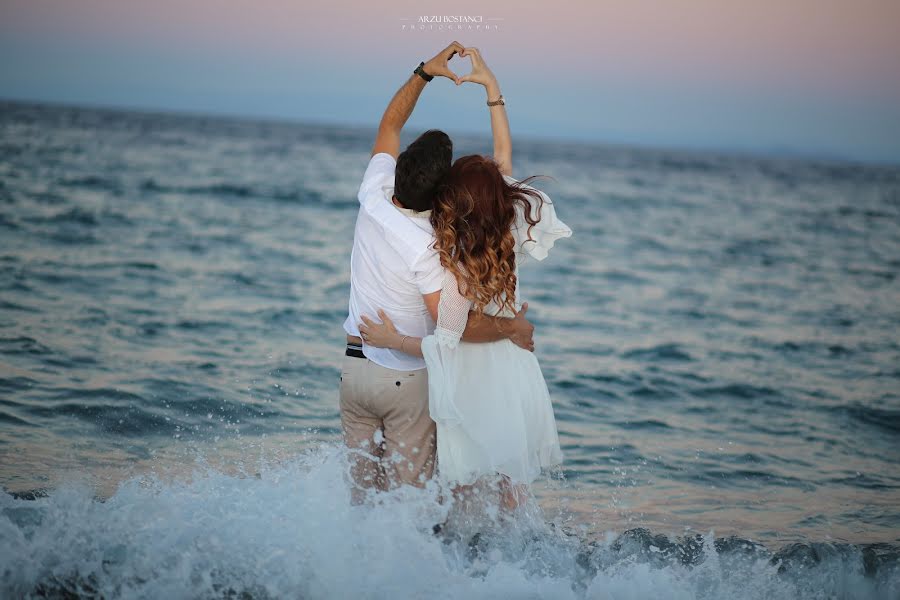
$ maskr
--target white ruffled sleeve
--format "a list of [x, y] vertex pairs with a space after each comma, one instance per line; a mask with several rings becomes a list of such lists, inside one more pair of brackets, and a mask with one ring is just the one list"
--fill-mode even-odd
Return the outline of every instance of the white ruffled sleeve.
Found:
[[439, 302], [437, 326], [434, 334], [426, 337], [422, 341], [421, 347], [428, 370], [429, 400], [429, 410], [431, 418], [438, 423], [449, 424], [461, 422], [462, 416], [454, 401], [456, 393], [455, 384], [462, 375], [458, 353], [458, 345], [466, 326], [472, 302], [460, 292], [457, 280], [451, 272], [445, 270], [444, 280]]
[[[570, 237], [573, 231], [557, 216], [554, 203], [544, 192], [527, 184], [523, 184], [511, 176], [505, 175], [504, 179], [511, 184], [516, 184], [524, 188], [535, 190], [539, 193], [543, 201], [539, 215], [541, 220], [529, 230], [529, 225], [525, 218], [524, 212], [521, 206], [517, 205], [517, 218], [512, 228], [513, 234], [516, 240], [516, 250], [518, 254], [526, 254], [538, 260], [544, 260], [557, 239]], [[533, 207], [531, 217], [538, 218], [537, 207]]]

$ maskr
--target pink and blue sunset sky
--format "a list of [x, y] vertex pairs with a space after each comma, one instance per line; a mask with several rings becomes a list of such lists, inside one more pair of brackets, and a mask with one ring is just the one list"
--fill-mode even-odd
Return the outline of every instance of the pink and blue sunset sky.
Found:
[[[656, 146], [790, 152], [900, 163], [900, 3], [896, 0], [624, 0], [526, 2], [506, 0], [488, 2], [336, 1], [313, 4], [290, 0], [5, 0], [0, 5], [0, 98], [234, 114], [375, 126], [387, 101], [415, 66], [453, 39], [479, 47], [497, 75], [508, 101], [513, 134]], [[412, 128], [440, 127], [450, 131], [488, 131], [482, 90], [438, 80], [427, 89], [410, 123]], [[466, 15], [484, 17], [481, 29], [418, 29], [415, 22], [422, 16]], [[451, 66], [464, 73], [469, 66], [455, 59]]]

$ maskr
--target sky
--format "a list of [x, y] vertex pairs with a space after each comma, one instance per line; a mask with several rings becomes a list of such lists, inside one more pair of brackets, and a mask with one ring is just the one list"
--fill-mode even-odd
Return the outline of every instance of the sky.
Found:
[[[506, 99], [513, 134], [605, 143], [795, 154], [900, 164], [900, 0], [559, 0], [527, 3], [517, 0], [439, 2], [386, 0], [378, 2], [267, 0], [0, 0], [0, 98], [230, 114], [376, 126], [387, 101], [420, 61], [425, 61], [452, 40], [478, 47], [497, 76]], [[442, 127], [449, 132], [489, 132], [483, 88], [437, 80], [428, 85], [410, 122], [410, 128]], [[421, 24], [422, 16], [480, 18], [480, 26]], [[450, 65], [462, 74], [470, 70], [467, 60], [455, 58]]]

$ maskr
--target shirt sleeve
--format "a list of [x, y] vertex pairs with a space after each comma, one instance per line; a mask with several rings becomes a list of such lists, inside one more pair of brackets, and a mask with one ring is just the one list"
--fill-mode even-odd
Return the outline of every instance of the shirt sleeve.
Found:
[[429, 249], [412, 265], [411, 269], [413, 273], [414, 281], [422, 295], [436, 292], [442, 289], [444, 278], [444, 269], [440, 262], [440, 258], [436, 250]]
[[359, 202], [365, 206], [369, 203], [379, 201], [381, 198], [380, 193], [381, 187], [389, 183], [394, 176], [396, 165], [396, 161], [393, 156], [387, 153], [377, 153], [371, 158], [365, 171], [358, 195]]

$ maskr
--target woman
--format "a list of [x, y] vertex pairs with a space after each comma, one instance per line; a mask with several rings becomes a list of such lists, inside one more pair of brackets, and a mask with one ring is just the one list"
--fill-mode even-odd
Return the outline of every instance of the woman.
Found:
[[458, 491], [468, 489], [477, 482], [499, 474], [502, 506], [512, 509], [520, 503], [521, 486], [534, 480], [543, 468], [560, 463], [562, 459], [550, 397], [535, 354], [520, 348], [508, 340], [470, 345], [460, 341], [468, 319], [484, 314], [513, 317], [518, 309], [518, 262], [527, 255], [542, 260], [557, 238], [571, 236], [571, 230], [556, 217], [554, 207], [545, 194], [511, 177], [511, 144], [508, 121], [497, 81], [475, 48], [466, 48], [459, 56], [471, 56], [473, 72], [458, 80], [484, 84], [488, 97], [494, 141], [494, 158], [468, 155], [457, 159], [438, 191], [431, 216], [438, 252], [445, 272], [435, 333], [422, 339], [399, 335], [386, 315], [380, 325], [365, 317], [360, 329], [368, 345], [392, 348], [424, 357], [428, 368], [430, 413], [437, 426], [438, 478]]

